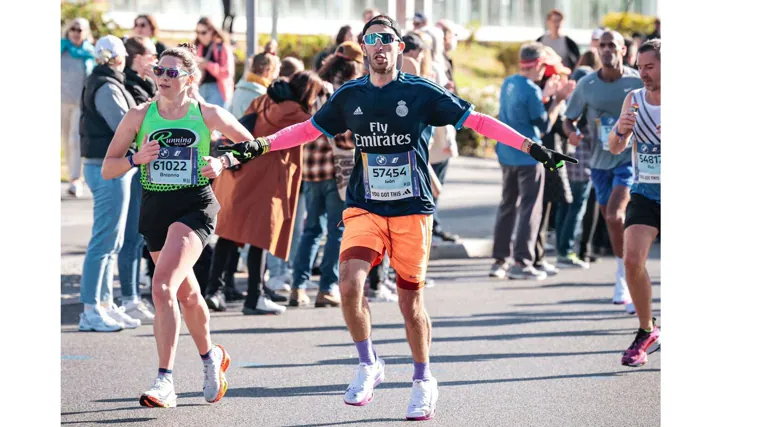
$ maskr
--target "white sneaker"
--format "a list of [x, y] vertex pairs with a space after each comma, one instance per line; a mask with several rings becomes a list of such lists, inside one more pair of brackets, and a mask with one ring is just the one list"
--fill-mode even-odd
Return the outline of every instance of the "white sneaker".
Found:
[[257, 301], [256, 309], [251, 309], [245, 306], [243, 308], [243, 313], [247, 315], [253, 315], [270, 314], [279, 315], [285, 312], [287, 308], [272, 301], [263, 294], [262, 294]]
[[394, 280], [386, 279], [383, 284], [383, 286], [390, 290], [393, 294], [397, 294], [398, 293], [397, 288], [397, 284]]
[[266, 283], [267, 287], [268, 287], [274, 291], [278, 291], [291, 292], [291, 287], [286, 278], [284, 274], [279, 276], [276, 276], [269, 279]]
[[613, 304], [619, 305], [624, 304], [628, 304], [632, 302], [629, 291], [628, 287], [627, 282], [624, 276], [616, 275], [616, 282], [615, 289], [613, 297]]
[[140, 271], [139, 279], [139, 283], [145, 286], [150, 288], [152, 284], [152, 280], [147, 269], [148, 268], [145, 269]]
[[356, 406], [364, 406], [371, 402], [374, 396], [374, 390], [378, 385], [384, 381], [384, 371], [385, 363], [383, 359], [376, 357], [376, 361], [374, 365], [368, 365], [364, 363], [360, 363], [355, 373], [354, 379], [349, 385], [344, 396], [344, 402], [349, 405]]
[[106, 309], [106, 314], [110, 317], [116, 322], [120, 324], [124, 329], [134, 329], [138, 327], [142, 324], [139, 319], [135, 319], [128, 315], [125, 311], [124, 307], [118, 307], [113, 303], [111, 303], [110, 307]]
[[105, 313], [105, 309], [100, 306], [95, 306], [93, 310], [84, 312], [80, 314], [79, 331], [111, 332], [121, 331], [123, 329], [122, 325], [115, 321]]
[[143, 324], [152, 324], [155, 316], [153, 311], [148, 306], [144, 301], [140, 300], [137, 302], [131, 301], [123, 305], [124, 312], [129, 316], [134, 319], [139, 320]]
[[557, 275], [559, 271], [558, 271], [557, 267], [545, 261], [544, 261], [534, 266], [538, 271], [542, 271], [546, 273], [548, 277], [549, 276], [553, 276]]
[[431, 378], [427, 380], [414, 380], [412, 388], [412, 395], [407, 410], [406, 420], [413, 420], [418, 421], [431, 419], [435, 416], [436, 404], [438, 397], [437, 379]]
[[369, 302], [380, 302], [378, 303], [387, 302], [398, 302], [398, 296], [390, 291], [388, 288], [381, 284], [380, 284], [377, 291], [375, 291], [370, 289], [367, 294]]
[[506, 263], [502, 264], [494, 263], [491, 267], [491, 269], [489, 273], [489, 277], [493, 277], [501, 279], [503, 279], [506, 277], [507, 273], [506, 269], [507, 265]]
[[203, 387], [204, 397], [207, 402], [212, 403], [219, 401], [225, 394], [228, 387], [228, 383], [226, 379], [225, 372], [229, 366], [231, 360], [225, 349], [220, 345], [215, 345], [212, 349], [209, 362], [203, 361], [204, 377], [204, 385]]
[[81, 198], [83, 195], [83, 184], [80, 182], [72, 182], [69, 187], [68, 192], [70, 194], [76, 198]]
[[547, 277], [547, 273], [543, 271], [538, 270], [532, 266], [513, 265], [509, 270], [508, 275], [509, 278], [515, 280], [545, 280]]
[[175, 393], [173, 383], [164, 377], [157, 377], [149, 390], [142, 394], [139, 400], [141, 406], [150, 407], [172, 408], [177, 406], [177, 397]]
[[627, 313], [631, 315], [635, 315], [636, 313], [636, 309], [633, 302], [629, 302], [631, 303], [626, 304], [625, 309]]

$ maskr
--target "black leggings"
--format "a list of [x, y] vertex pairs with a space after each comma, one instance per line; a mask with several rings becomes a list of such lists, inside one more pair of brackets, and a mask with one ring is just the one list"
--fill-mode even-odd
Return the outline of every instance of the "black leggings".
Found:
[[[208, 285], [205, 292], [207, 296], [213, 295], [218, 289], [223, 289], [227, 286], [234, 286], [234, 273], [236, 268], [238, 257], [238, 247], [237, 243], [231, 241], [220, 237], [216, 244], [210, 271]], [[248, 272], [248, 294], [244, 305], [252, 308], [255, 307], [259, 297], [263, 293], [264, 280], [264, 276], [266, 269], [266, 257], [267, 251], [250, 245], [247, 262]]]

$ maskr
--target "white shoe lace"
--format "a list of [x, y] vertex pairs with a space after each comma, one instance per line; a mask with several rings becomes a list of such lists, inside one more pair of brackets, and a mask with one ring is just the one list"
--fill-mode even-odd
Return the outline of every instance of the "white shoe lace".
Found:
[[365, 390], [367, 385], [372, 380], [373, 366], [361, 363], [355, 372], [354, 378], [350, 385], [349, 384], [348, 390], [353, 391]]
[[410, 406], [414, 408], [422, 408], [430, 406], [430, 400], [432, 399], [432, 395], [429, 387], [425, 387], [422, 381], [414, 381]]
[[155, 379], [153, 384], [148, 391], [150, 392], [155, 391], [161, 397], [166, 397], [162, 395], [169, 395], [167, 388], [171, 388], [171, 382], [167, 379], [160, 376]]

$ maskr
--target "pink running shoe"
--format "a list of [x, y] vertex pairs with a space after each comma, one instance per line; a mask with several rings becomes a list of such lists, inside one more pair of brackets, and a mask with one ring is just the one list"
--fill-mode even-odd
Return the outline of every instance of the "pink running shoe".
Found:
[[655, 352], [660, 349], [660, 331], [656, 324], [651, 332], [647, 332], [642, 329], [638, 330], [636, 337], [630, 347], [625, 351], [621, 361], [622, 365], [632, 367], [639, 367], [645, 365], [647, 362], [647, 355]]

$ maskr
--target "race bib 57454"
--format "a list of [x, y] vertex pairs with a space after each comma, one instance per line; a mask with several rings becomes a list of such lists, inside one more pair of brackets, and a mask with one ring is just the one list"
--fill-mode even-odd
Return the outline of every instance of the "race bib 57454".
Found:
[[416, 166], [416, 160], [413, 150], [404, 153], [390, 154], [384, 154], [362, 153], [362, 160], [364, 169], [365, 198], [375, 200], [398, 200], [420, 196], [420, 189]]

